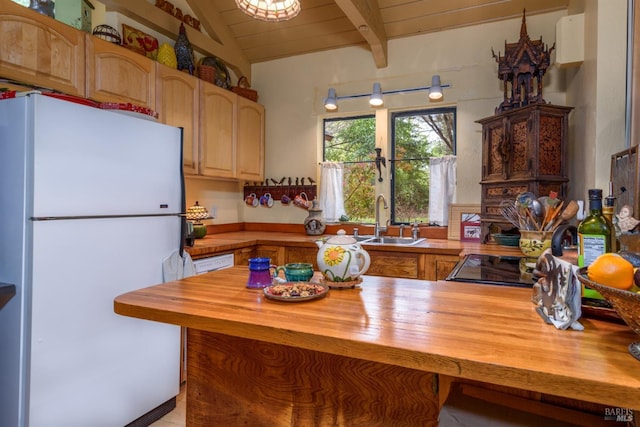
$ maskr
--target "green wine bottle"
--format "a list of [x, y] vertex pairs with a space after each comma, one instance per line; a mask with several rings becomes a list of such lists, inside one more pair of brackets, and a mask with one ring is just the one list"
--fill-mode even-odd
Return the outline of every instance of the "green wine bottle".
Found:
[[602, 206], [602, 189], [588, 189], [589, 201], [589, 213], [578, 226], [578, 266], [582, 267], [590, 265], [599, 255], [611, 251], [611, 245], [612, 223], [603, 215]]
[[[578, 225], [578, 266], [581, 267], [589, 266], [597, 257], [606, 252], [611, 252], [611, 247], [612, 223], [603, 215], [602, 198], [602, 189], [588, 189], [589, 201], [589, 215]], [[604, 299], [600, 293], [583, 284], [582, 289], [582, 297], [594, 300], [602, 300]]]

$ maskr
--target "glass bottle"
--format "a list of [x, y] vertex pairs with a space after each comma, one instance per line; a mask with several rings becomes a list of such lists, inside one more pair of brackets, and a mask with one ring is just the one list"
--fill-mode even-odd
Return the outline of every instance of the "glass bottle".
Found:
[[608, 219], [612, 226], [611, 241], [611, 252], [616, 252], [620, 249], [619, 239], [621, 234], [621, 230], [618, 223], [618, 218], [615, 214], [615, 198], [611, 194], [605, 198], [603, 209], [603, 215]]
[[582, 267], [590, 265], [598, 256], [606, 252], [611, 252], [611, 246], [612, 224], [603, 214], [602, 207], [602, 189], [588, 189], [589, 201], [589, 213], [585, 218], [578, 226], [578, 266]]

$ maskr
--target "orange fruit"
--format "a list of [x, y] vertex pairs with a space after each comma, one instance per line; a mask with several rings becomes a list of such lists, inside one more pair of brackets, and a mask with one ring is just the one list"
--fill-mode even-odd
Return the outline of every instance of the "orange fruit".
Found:
[[634, 268], [632, 264], [621, 256], [614, 253], [605, 253], [596, 258], [588, 267], [587, 274], [590, 280], [600, 284], [616, 288], [626, 290], [630, 289], [634, 284]]

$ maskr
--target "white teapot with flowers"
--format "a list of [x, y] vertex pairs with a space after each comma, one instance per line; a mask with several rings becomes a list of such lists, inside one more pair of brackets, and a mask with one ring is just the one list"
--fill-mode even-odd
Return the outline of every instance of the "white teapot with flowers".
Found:
[[332, 282], [350, 282], [358, 280], [360, 275], [364, 274], [368, 269], [370, 265], [370, 257], [366, 250], [364, 250], [354, 237], [346, 235], [345, 231], [341, 229], [336, 234], [325, 241], [321, 240], [315, 241], [319, 248], [317, 256], [317, 263], [320, 270], [326, 280]]

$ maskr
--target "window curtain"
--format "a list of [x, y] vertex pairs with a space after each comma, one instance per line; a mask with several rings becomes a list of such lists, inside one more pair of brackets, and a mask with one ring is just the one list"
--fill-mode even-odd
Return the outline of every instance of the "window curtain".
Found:
[[321, 165], [321, 170], [319, 196], [319, 205], [323, 212], [322, 217], [328, 222], [338, 222], [340, 217], [346, 214], [344, 206], [343, 183], [343, 167], [342, 163], [336, 162], [323, 162]]
[[457, 170], [456, 161], [456, 156], [451, 155], [440, 157], [430, 159], [430, 178], [429, 201], [429, 222], [444, 226], [448, 225], [448, 212], [449, 204], [454, 203], [456, 198], [456, 174]]

